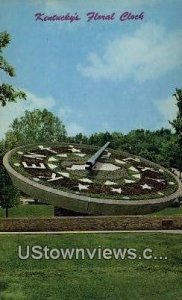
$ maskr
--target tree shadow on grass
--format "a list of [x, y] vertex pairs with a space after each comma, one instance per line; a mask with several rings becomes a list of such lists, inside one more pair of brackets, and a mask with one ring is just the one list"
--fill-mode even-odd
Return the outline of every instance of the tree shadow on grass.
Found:
[[4, 281], [0, 280], [0, 296], [2, 292], [8, 288], [8, 283]]
[[0, 280], [0, 300], [26, 300], [27, 298], [22, 292], [19, 288], [19, 285], [9, 285], [7, 282]]

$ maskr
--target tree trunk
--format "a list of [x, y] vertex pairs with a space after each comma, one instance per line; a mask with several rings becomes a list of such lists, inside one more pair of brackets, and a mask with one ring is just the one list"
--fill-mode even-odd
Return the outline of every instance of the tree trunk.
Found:
[[9, 211], [7, 206], [5, 209], [6, 214], [6, 218], [8, 218], [9, 214]]

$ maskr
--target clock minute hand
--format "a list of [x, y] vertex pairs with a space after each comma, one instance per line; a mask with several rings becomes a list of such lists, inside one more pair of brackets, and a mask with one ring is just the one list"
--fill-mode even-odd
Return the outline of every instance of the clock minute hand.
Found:
[[103, 153], [110, 143], [111, 142], [108, 142], [98, 150], [86, 163], [85, 169], [88, 170], [92, 170], [92, 169], [96, 163], [98, 159], [102, 156]]

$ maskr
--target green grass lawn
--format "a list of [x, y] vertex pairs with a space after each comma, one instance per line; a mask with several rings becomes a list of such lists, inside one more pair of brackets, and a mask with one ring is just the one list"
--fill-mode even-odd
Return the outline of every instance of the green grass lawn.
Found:
[[[9, 209], [9, 217], [12, 218], [26, 218], [46, 217], [50, 217], [54, 215], [54, 207], [51, 205], [40, 205], [28, 204], [26, 205], [20, 205], [16, 207]], [[0, 208], [0, 218], [5, 216], [5, 212], [4, 210]]]
[[166, 208], [158, 212], [153, 213], [150, 215], [163, 216], [169, 216], [178, 215], [182, 216], [182, 207], [177, 208], [169, 207], [167, 208]]
[[[20, 205], [16, 207], [9, 209], [9, 217], [14, 218], [24, 218], [49, 217], [54, 216], [54, 207], [51, 205], [40, 205], [29, 204], [25, 205]], [[153, 213], [150, 215], [162, 216], [166, 216], [181, 215], [182, 217], [182, 207], [178, 208], [174, 208], [171, 207], [167, 208], [158, 212]], [[4, 216], [5, 216], [5, 212], [0, 208], [0, 218]]]
[[[181, 235], [173, 234], [147, 234], [120, 233], [116, 234], [82, 234], [46, 235], [0, 236], [0, 300], [43, 300], [47, 299], [56, 300], [88, 299], [133, 300], [172, 300], [180, 300], [182, 293], [182, 256]], [[137, 253], [142, 253], [144, 248], [152, 248], [154, 256], [167, 256], [168, 260], [149, 260], [113, 259], [106, 260], [102, 259], [84, 260], [80, 259], [66, 260], [61, 259], [55, 260], [32, 260], [34, 259], [20, 260], [18, 257], [18, 244], [25, 250], [26, 245], [36, 245], [47, 246], [50, 248], [88, 248], [92, 250], [96, 247], [116, 249], [121, 248], [136, 248]]]

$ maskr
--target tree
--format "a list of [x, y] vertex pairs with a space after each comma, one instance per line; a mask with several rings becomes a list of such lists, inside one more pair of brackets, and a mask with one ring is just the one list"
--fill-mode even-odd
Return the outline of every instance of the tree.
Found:
[[[0, 86], [0, 104], [1, 106], [5, 106], [8, 102], [15, 102], [19, 99], [23, 99], [26, 100], [26, 95], [23, 91], [13, 88], [11, 85], [3, 83]], [[2, 55], [2, 53], [3, 49], [7, 47], [9, 44], [11, 39], [10, 38], [10, 34], [5, 31], [0, 33], [0, 69], [2, 69], [7, 74], [11, 77], [15, 76], [15, 70], [6, 60]]]
[[87, 136], [86, 136], [81, 133], [77, 134], [73, 137], [72, 142], [80, 144], [86, 144], [88, 139]]
[[8, 217], [8, 212], [9, 208], [13, 207], [18, 204], [19, 204], [19, 193], [17, 189], [13, 186], [11, 180], [4, 167], [3, 164], [2, 160], [5, 153], [6, 152], [2, 141], [0, 143], [0, 205], [6, 212], [6, 217]]
[[[3, 158], [3, 156], [5, 153], [4, 142], [0, 141], [0, 206], [4, 209], [6, 210], [6, 217], [8, 217], [8, 209], [14, 206], [19, 203], [19, 194], [17, 189], [13, 186], [9, 176], [6, 171], [4, 167], [2, 162]], [[19, 99], [23, 99], [26, 100], [26, 95], [23, 91], [16, 89], [10, 85], [8, 84], [4, 83], [0, 84], [0, 105], [5, 107], [7, 103], [11, 102], [15, 102]], [[3, 56], [2, 53], [4, 48], [5, 48], [9, 45], [10, 41], [10, 36], [6, 31], [0, 33], [0, 69], [4, 71], [5, 73], [11, 77], [15, 76], [15, 70], [6, 60]]]
[[118, 149], [122, 144], [123, 146], [123, 143], [124, 137], [122, 133], [118, 132], [113, 132], [112, 135], [110, 147], [114, 149]]
[[175, 93], [172, 95], [176, 98], [178, 110], [176, 118], [171, 122], [170, 120], [170, 124], [172, 125], [176, 132], [178, 136], [179, 140], [181, 143], [182, 146], [182, 90], [180, 89], [176, 89], [176, 93]]
[[91, 135], [88, 140], [88, 143], [91, 144], [97, 145], [99, 146], [103, 146], [106, 142], [110, 141], [110, 143], [112, 139], [112, 135], [107, 131], [103, 133], [103, 132], [96, 133]]
[[182, 169], [182, 90], [180, 89], [176, 89], [176, 92], [172, 95], [176, 98], [178, 110], [176, 118], [171, 122], [169, 123], [172, 125], [176, 132], [177, 136], [176, 150], [177, 156], [177, 165], [179, 169], [180, 174], [179, 176], [181, 179]]
[[20, 203], [19, 198], [19, 193], [17, 189], [11, 184], [3, 187], [1, 191], [1, 195], [0, 204], [3, 209], [5, 209], [6, 214], [5, 212], [6, 217], [10, 216], [9, 215], [9, 208], [11, 208], [19, 204]]
[[64, 125], [60, 119], [51, 112], [46, 109], [41, 110], [37, 109], [33, 111], [25, 111], [25, 114], [19, 118], [15, 118], [10, 126], [10, 130], [6, 134], [6, 145], [11, 148], [16, 145], [20, 145], [29, 143], [44, 142], [63, 142], [66, 138], [66, 130]]
[[17, 189], [13, 186], [11, 180], [4, 167], [2, 162], [4, 154], [9, 150], [15, 146], [29, 143], [42, 142], [47, 142], [64, 141], [66, 138], [66, 132], [65, 127], [58, 117], [55, 116], [50, 112], [45, 109], [43, 110], [38, 110], [38, 109], [31, 112], [25, 110], [25, 115], [21, 117], [14, 120], [10, 127], [10, 130], [6, 133], [5, 140], [0, 142], [0, 206], [6, 210], [6, 216], [8, 216], [8, 209], [18, 204], [19, 202], [19, 193]]

